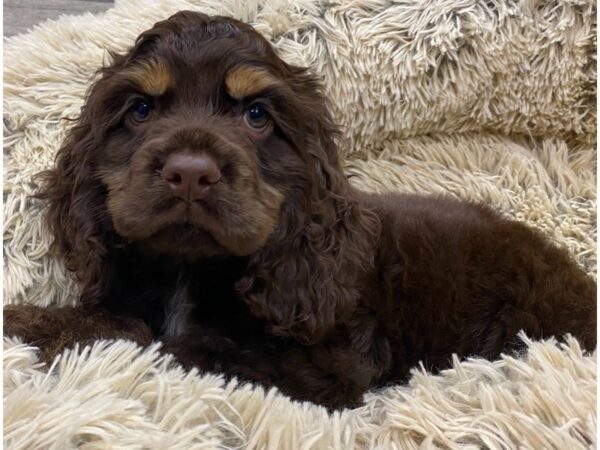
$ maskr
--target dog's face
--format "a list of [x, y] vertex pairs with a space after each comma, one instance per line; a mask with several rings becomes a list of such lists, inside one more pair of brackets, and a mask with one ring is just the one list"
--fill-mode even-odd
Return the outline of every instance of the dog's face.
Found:
[[160, 253], [170, 253], [192, 258], [221, 254], [248, 255], [264, 246], [279, 223], [283, 203], [294, 191], [310, 189], [308, 171], [318, 171], [317, 167], [307, 169], [311, 159], [307, 146], [314, 145], [315, 121], [320, 112], [311, 80], [301, 71], [287, 65], [277, 57], [266, 40], [247, 25], [227, 18], [213, 18], [193, 13], [180, 13], [141, 35], [135, 47], [106, 70], [91, 92], [86, 106], [96, 139], [90, 154], [94, 168], [91, 175], [104, 186], [106, 207], [115, 231], [120, 237]]
[[[120, 258], [121, 250], [169, 256], [168, 262], [191, 262], [214, 256], [242, 256], [247, 258], [247, 275], [235, 287], [252, 304], [274, 307], [282, 327], [287, 329], [298, 321], [309, 324], [314, 331], [326, 329], [310, 318], [318, 300], [332, 307], [326, 315], [320, 303], [318, 316], [329, 322], [338, 314], [336, 299], [354, 298], [345, 292], [330, 292], [332, 271], [353, 275], [341, 260], [360, 266], [373, 242], [352, 236], [370, 235], [377, 225], [362, 212], [340, 167], [335, 140], [337, 133], [318, 82], [306, 69], [290, 66], [279, 59], [267, 41], [249, 26], [233, 19], [181, 11], [141, 35], [127, 55], [114, 55], [114, 63], [102, 69], [98, 80], [92, 85], [76, 126], [72, 128], [58, 153], [55, 168], [44, 173], [41, 197], [47, 201], [47, 223], [55, 238], [54, 247], [80, 283], [82, 301], [92, 303], [103, 299], [112, 288], [117, 276], [127, 277], [127, 272], [116, 274], [114, 262]], [[279, 307], [275, 307], [267, 292], [277, 292]], [[267, 316], [269, 311], [256, 305], [258, 315]], [[142, 271], [146, 260], [141, 258], [138, 269]], [[284, 289], [290, 298], [280, 297]]]

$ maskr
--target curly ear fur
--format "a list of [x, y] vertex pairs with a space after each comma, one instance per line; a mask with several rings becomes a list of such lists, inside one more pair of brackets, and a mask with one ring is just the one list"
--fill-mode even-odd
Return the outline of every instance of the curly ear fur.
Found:
[[318, 342], [338, 323], [345, 321], [356, 309], [365, 274], [371, 273], [374, 265], [374, 252], [380, 232], [379, 218], [371, 211], [361, 206], [341, 169], [335, 139], [338, 134], [316, 80], [303, 69], [294, 69], [294, 78], [290, 83], [298, 101], [299, 115], [306, 123], [298, 124], [297, 137], [301, 142], [295, 145], [305, 150], [307, 170], [303, 171], [302, 189], [289, 195], [283, 206], [279, 227], [264, 248], [251, 259], [247, 276], [238, 283], [237, 287], [254, 313], [270, 322], [274, 333], [293, 337], [307, 344]]
[[93, 156], [101, 137], [102, 127], [97, 123], [93, 126], [94, 114], [92, 110], [98, 83], [91, 87], [90, 96], [75, 126], [70, 132], [57, 154], [55, 167], [38, 175], [42, 183], [42, 188], [37, 197], [47, 202], [46, 221], [55, 239], [53, 245], [54, 249], [64, 260], [68, 269], [74, 272], [80, 286], [81, 301], [87, 304], [94, 303], [102, 296], [109, 282], [110, 264], [108, 264], [108, 251], [113, 235], [105, 204], [105, 197], [102, 186], [95, 178]]

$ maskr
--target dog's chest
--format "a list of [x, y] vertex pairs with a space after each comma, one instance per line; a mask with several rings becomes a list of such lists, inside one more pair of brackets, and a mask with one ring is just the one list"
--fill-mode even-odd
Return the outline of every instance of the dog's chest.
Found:
[[[240, 278], [246, 265], [246, 261], [228, 260], [209, 260], [200, 264], [184, 267], [174, 276], [171, 288], [161, 295], [162, 320], [158, 328], [160, 335], [164, 337], [175, 337], [193, 331], [195, 332], [208, 329], [221, 331], [228, 335], [241, 332], [256, 322], [256, 318], [252, 316], [246, 304], [236, 291], [235, 284]], [[259, 328], [264, 326], [254, 324]]]
[[180, 276], [177, 280], [175, 287], [170, 297], [166, 299], [164, 307], [165, 318], [162, 329], [162, 335], [166, 337], [173, 337], [183, 334], [189, 328], [191, 321], [191, 315], [193, 308], [193, 304], [190, 297], [189, 283]]

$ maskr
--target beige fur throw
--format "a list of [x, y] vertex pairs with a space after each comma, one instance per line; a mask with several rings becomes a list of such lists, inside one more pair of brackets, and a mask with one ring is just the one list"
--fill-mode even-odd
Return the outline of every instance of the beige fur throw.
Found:
[[[41, 218], [42, 205], [28, 197], [36, 188], [31, 176], [50, 165], [70, 123], [63, 118], [76, 116], [96, 69], [108, 60], [106, 49], [125, 51], [141, 31], [178, 10], [187, 9], [233, 16], [251, 23], [272, 42], [286, 62], [310, 66], [321, 75], [338, 121], [344, 126], [346, 171], [355, 185], [365, 190], [445, 193], [494, 205], [508, 215], [544, 230], [553, 240], [567, 247], [586, 270], [596, 276], [596, 1], [586, 0], [348, 0], [330, 1], [304, 0], [120, 0], [106, 14], [64, 18], [44, 24], [25, 35], [9, 38], [4, 45], [4, 303], [74, 304], [77, 290], [61, 262], [47, 254], [50, 240]], [[7, 448], [164, 449], [251, 448], [262, 449], [548, 448], [581, 449], [596, 445], [596, 358], [582, 353], [576, 340], [532, 342], [523, 354], [494, 360], [454, 361], [454, 367], [435, 377], [416, 367], [410, 383], [367, 394], [365, 406], [333, 415], [314, 405], [293, 403], [280, 394], [247, 385], [224, 384], [217, 374], [186, 373], [152, 349], [141, 349], [128, 342], [99, 342], [94, 346], [65, 353], [50, 369], [37, 363], [35, 350], [10, 337], [4, 340], [4, 442]]]

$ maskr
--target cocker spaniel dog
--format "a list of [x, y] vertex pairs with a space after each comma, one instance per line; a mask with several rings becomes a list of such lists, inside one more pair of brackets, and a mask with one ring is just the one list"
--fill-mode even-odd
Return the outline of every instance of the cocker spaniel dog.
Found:
[[66, 346], [101, 338], [127, 337], [145, 345], [156, 339], [183, 364], [276, 387], [296, 399], [308, 400], [335, 408], [357, 404], [366, 389], [403, 380], [419, 360], [431, 369], [446, 367], [452, 353], [492, 357], [515, 346], [519, 329], [536, 338], [573, 333], [588, 350], [596, 346], [596, 284], [567, 255], [536, 231], [499, 215], [488, 207], [445, 197], [413, 195], [370, 195], [353, 189], [342, 172], [336, 146], [337, 131], [317, 81], [306, 69], [290, 66], [277, 57], [269, 43], [248, 25], [232, 19], [182, 11], [142, 34], [127, 55], [117, 55], [91, 88], [81, 116], [58, 153], [56, 167], [46, 173], [41, 196], [48, 202], [47, 219], [55, 238], [55, 247], [79, 281], [82, 306], [74, 308], [5, 307], [5, 334], [20, 336], [41, 348], [43, 357], [50, 358]]

